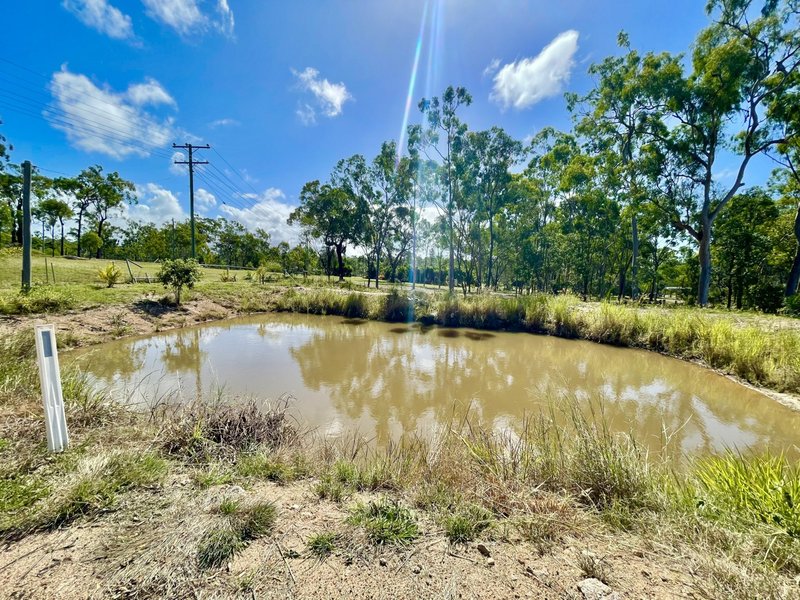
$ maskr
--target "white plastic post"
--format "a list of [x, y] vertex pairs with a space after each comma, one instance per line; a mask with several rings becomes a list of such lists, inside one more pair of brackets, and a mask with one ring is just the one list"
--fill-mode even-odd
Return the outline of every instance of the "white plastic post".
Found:
[[61, 452], [69, 446], [69, 439], [65, 415], [62, 389], [55, 334], [55, 329], [53, 325], [44, 325], [35, 327], [36, 345], [45, 417], [46, 433], [49, 452]]

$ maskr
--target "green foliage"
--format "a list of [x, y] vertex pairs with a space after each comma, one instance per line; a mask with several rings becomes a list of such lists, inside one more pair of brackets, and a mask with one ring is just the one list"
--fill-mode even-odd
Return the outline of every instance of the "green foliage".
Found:
[[177, 304], [181, 303], [181, 293], [184, 287], [193, 288], [195, 284], [201, 279], [202, 273], [196, 261], [192, 260], [177, 259], [164, 261], [164, 262], [156, 278], [166, 287], [173, 290]]
[[81, 251], [85, 251], [88, 255], [93, 255], [97, 253], [103, 245], [103, 240], [95, 231], [88, 231], [80, 236], [80, 243]]
[[98, 271], [98, 279], [102, 282], [106, 284], [108, 288], [112, 287], [122, 279], [122, 271], [112, 262], [99, 270]]
[[760, 523], [771, 526], [792, 538], [800, 540], [800, 466], [789, 462], [784, 456], [766, 456], [746, 457], [730, 452], [723, 456], [701, 460], [694, 472], [697, 484], [693, 491], [698, 512], [713, 518], [741, 520], [747, 523]]

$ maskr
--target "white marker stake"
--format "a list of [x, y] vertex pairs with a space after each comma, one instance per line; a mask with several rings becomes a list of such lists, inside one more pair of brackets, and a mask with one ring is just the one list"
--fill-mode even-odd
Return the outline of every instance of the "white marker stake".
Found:
[[53, 325], [36, 326], [36, 345], [45, 416], [46, 432], [49, 452], [60, 452], [68, 448], [69, 440], [65, 416], [63, 397], [55, 334], [55, 329]]

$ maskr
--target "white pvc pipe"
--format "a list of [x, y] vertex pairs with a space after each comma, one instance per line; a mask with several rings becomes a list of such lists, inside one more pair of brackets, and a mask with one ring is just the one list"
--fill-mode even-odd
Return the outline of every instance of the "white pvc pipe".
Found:
[[62, 388], [55, 335], [55, 329], [53, 325], [43, 325], [35, 327], [36, 346], [42, 392], [48, 450], [52, 452], [61, 452], [70, 445], [65, 416]]

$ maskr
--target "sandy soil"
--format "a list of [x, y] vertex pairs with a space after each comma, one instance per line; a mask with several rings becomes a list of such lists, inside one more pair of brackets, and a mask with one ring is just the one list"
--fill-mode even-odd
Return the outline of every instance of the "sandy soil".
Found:
[[[246, 491], [236, 486], [222, 486], [200, 491], [187, 488], [171, 494], [169, 505], [157, 490], [147, 500], [138, 499], [136, 507], [124, 505], [118, 514], [95, 523], [83, 523], [64, 530], [34, 535], [2, 549], [0, 556], [0, 598], [187, 597], [298, 598], [591, 598], [577, 587], [588, 578], [579, 566], [581, 553], [590, 552], [606, 565], [608, 587], [596, 598], [695, 598], [695, 581], [685, 556], [673, 556], [668, 550], [630, 536], [607, 534], [598, 527], [564, 539], [544, 551], [511, 535], [482, 542], [490, 556], [480, 553], [476, 543], [452, 547], [434, 524], [421, 518], [422, 537], [409, 547], [374, 547], [367, 543], [337, 549], [328, 559], [320, 560], [310, 554], [305, 543], [313, 533], [343, 530], [347, 507], [316, 499], [308, 482], [283, 487], [266, 482]], [[194, 568], [196, 541], [204, 529], [221, 518], [213, 513], [222, 498], [235, 497], [244, 502], [270, 500], [280, 508], [274, 535], [253, 542], [225, 567], [203, 573]], [[169, 526], [182, 522], [183, 528]]]

